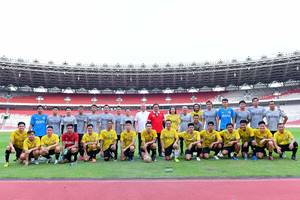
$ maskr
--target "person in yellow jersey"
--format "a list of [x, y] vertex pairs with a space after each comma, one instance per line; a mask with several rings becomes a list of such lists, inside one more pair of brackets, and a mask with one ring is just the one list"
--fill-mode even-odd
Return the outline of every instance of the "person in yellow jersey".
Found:
[[[156, 143], [157, 139], [157, 133], [152, 127], [152, 123], [148, 121], [146, 124], [146, 129], [143, 130], [141, 134], [141, 138], [142, 144], [141, 143], [142, 158], [145, 162], [149, 162], [150, 158], [152, 161], [156, 161], [156, 153], [157, 147]], [[151, 150], [151, 159], [149, 156]]]
[[239, 153], [240, 149], [240, 136], [237, 130], [234, 129], [234, 125], [232, 123], [228, 123], [226, 126], [226, 129], [220, 132], [220, 136], [222, 137], [223, 145], [222, 152], [221, 150], [222, 155], [226, 155], [233, 160], [238, 160], [237, 155]]
[[171, 120], [166, 120], [165, 122], [166, 128], [162, 130], [160, 140], [161, 140], [161, 144], [162, 152], [164, 152], [165, 156], [165, 160], [171, 160], [171, 155], [174, 150], [174, 158], [175, 162], [179, 162], [178, 155], [179, 157], [179, 150], [178, 141], [179, 139], [177, 131], [173, 128], [172, 129], [172, 124]]
[[5, 163], [4, 167], [8, 167], [9, 165], [9, 158], [11, 153], [15, 153], [16, 155], [16, 161], [19, 160], [21, 154], [23, 150], [23, 145], [24, 141], [27, 137], [27, 133], [25, 129], [25, 123], [23, 122], [19, 122], [18, 125], [18, 129], [14, 131], [10, 134], [10, 141], [7, 147], [6, 146], [5, 157]]
[[258, 129], [255, 129], [254, 132], [254, 136], [255, 142], [254, 140], [253, 144], [255, 147], [256, 157], [254, 154], [253, 160], [257, 160], [257, 158], [262, 159], [266, 154], [265, 150], [266, 148], [269, 152], [268, 157], [269, 160], [273, 160], [272, 151], [273, 153], [274, 146], [274, 142], [272, 134], [266, 127], [266, 125], [264, 121], [260, 121], [258, 124]]
[[51, 155], [54, 155], [55, 153], [55, 159], [54, 164], [57, 164], [59, 159], [60, 153], [59, 138], [57, 134], [53, 133], [53, 126], [48, 126], [46, 130], [46, 135], [41, 138], [41, 152], [40, 150], [41, 155], [47, 158], [46, 162], [49, 163], [51, 162]]
[[196, 159], [198, 161], [202, 160], [200, 159], [201, 147], [200, 138], [200, 134], [199, 132], [194, 130], [194, 125], [193, 123], [189, 123], [186, 131], [182, 132], [179, 133], [179, 137], [182, 137], [184, 141], [186, 147], [185, 154], [185, 158], [187, 161], [192, 160], [194, 152], [195, 153], [197, 153]]
[[239, 122], [239, 126], [240, 126], [237, 130], [240, 136], [242, 143], [241, 151], [242, 153], [242, 158], [243, 156], [244, 160], [247, 160], [249, 156], [249, 148], [251, 147], [253, 151], [254, 154], [255, 150], [254, 148], [255, 148], [253, 144], [254, 138], [254, 132], [252, 128], [247, 126], [248, 125], [248, 121], [246, 120], [240, 120]]
[[116, 159], [118, 158], [114, 158], [114, 156], [116, 152], [116, 148], [117, 136], [116, 132], [113, 128], [113, 121], [111, 120], [110, 119], [107, 123], [106, 129], [102, 130], [100, 133], [100, 138], [99, 136], [100, 142], [100, 155], [103, 155], [104, 159], [104, 161], [108, 161], [111, 159], [117, 160]]
[[39, 165], [38, 158], [40, 154], [40, 138], [36, 136], [34, 131], [28, 131], [27, 133], [27, 137], [24, 141], [23, 146], [23, 151], [21, 155], [20, 156], [20, 160], [27, 166], [29, 163], [29, 161], [34, 162], [34, 164]]
[[283, 153], [286, 151], [292, 151], [292, 155], [291, 158], [292, 160], [296, 160], [296, 155], [298, 148], [298, 144], [295, 139], [293, 135], [290, 131], [285, 129], [285, 127], [283, 123], [278, 123], [278, 130], [274, 135], [274, 141], [275, 147], [274, 151], [279, 154], [279, 156], [282, 160], [283, 156]]
[[177, 131], [178, 131], [180, 122], [181, 122], [180, 117], [181, 116], [177, 114], [177, 111], [175, 107], [171, 107], [169, 110], [169, 114], [167, 115], [166, 116], [166, 120], [170, 120], [172, 122], [171, 124], [172, 128], [176, 130]]
[[84, 153], [84, 160], [86, 161], [90, 161], [94, 163], [96, 162], [96, 155], [100, 152], [99, 139], [99, 135], [95, 132], [94, 131], [93, 124], [88, 124], [87, 127], [87, 133], [84, 134], [81, 142], [83, 147]]
[[132, 130], [132, 122], [131, 120], [127, 120], [126, 122], [125, 120], [125, 130], [122, 131], [120, 139], [121, 145], [121, 160], [123, 160], [123, 161], [127, 159], [128, 161], [132, 161], [134, 156], [135, 148], [136, 136], [136, 132]]
[[205, 111], [202, 110], [200, 104], [197, 103], [193, 105], [193, 111], [190, 113], [192, 117], [193, 118], [196, 113], [199, 117], [199, 121], [203, 122], [202, 121], [203, 112]]
[[213, 159], [218, 160], [217, 154], [219, 153], [222, 147], [221, 142], [222, 144], [222, 139], [218, 131], [215, 130], [215, 125], [213, 121], [209, 121], [208, 123], [207, 121], [207, 129], [200, 132], [200, 138], [202, 145], [202, 149], [201, 154], [200, 154], [202, 158], [207, 159], [209, 158], [210, 152], [211, 150], [215, 152]]

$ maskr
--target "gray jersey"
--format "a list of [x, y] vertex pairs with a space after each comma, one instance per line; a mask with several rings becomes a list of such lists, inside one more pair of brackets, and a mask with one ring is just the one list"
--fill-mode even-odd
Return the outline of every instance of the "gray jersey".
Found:
[[87, 119], [88, 117], [87, 121], [88, 119], [88, 124], [92, 124], [93, 126], [93, 131], [97, 133], [101, 132], [98, 130], [99, 115], [91, 113], [89, 115], [88, 113]]
[[129, 116], [124, 115], [123, 119], [123, 123], [122, 124], [124, 125], [126, 121], [131, 121], [133, 126], [134, 120], [134, 116], [131, 115]]
[[287, 115], [282, 111], [278, 109], [274, 110], [267, 110], [265, 115], [266, 115], [267, 122], [268, 128], [271, 131], [277, 131], [277, 126], [281, 119]]
[[238, 110], [235, 110], [236, 115], [235, 118], [236, 128], [239, 128], [240, 126], [240, 122], [241, 120], [245, 120], [249, 122], [250, 122], [251, 118], [251, 115], [249, 111], [248, 110], [242, 111], [240, 109], [236, 109]]
[[216, 131], [217, 129], [217, 124], [216, 120], [217, 116], [217, 110], [213, 109], [209, 110], [205, 110], [203, 113], [202, 118], [205, 122], [205, 126], [206, 130], [208, 126], [208, 122], [210, 122], [210, 121], [214, 122], [214, 127]]
[[83, 114], [77, 114], [75, 117], [77, 121], [77, 133], [80, 134], [84, 134], [86, 132], [85, 127], [86, 122], [87, 124], [87, 115]]
[[106, 129], [107, 129], [107, 125], [108, 121], [113, 121], [114, 124], [115, 122], [114, 116], [110, 113], [107, 114], [103, 113], [104, 114], [100, 114], [99, 119], [100, 127], [100, 131]]
[[61, 135], [61, 130], [60, 132], [61, 128], [60, 130], [61, 126], [61, 116], [57, 115], [56, 116], [52, 115], [50, 116], [48, 116], [47, 121], [47, 126], [52, 126], [53, 128], [53, 132], [59, 136]]
[[117, 135], [120, 135], [122, 131], [123, 117], [125, 116], [121, 115], [115, 115], [115, 128]]
[[63, 133], [65, 133], [67, 131], [67, 127], [65, 127], [69, 124], [77, 125], [77, 121], [75, 117], [72, 115], [71, 116], [67, 116], [63, 117], [61, 121], [61, 125], [64, 125]]
[[190, 123], [194, 120], [192, 120], [192, 116], [189, 114], [188, 113], [186, 114], [181, 113], [180, 116], [180, 126], [179, 124], [180, 128], [180, 132], [186, 131], [188, 127], [188, 123]]
[[251, 128], [256, 128], [258, 127], [258, 123], [261, 121], [263, 121], [263, 119], [265, 116], [265, 108], [261, 107], [253, 108], [255, 107], [251, 107], [247, 110], [250, 112], [251, 123], [250, 124]]

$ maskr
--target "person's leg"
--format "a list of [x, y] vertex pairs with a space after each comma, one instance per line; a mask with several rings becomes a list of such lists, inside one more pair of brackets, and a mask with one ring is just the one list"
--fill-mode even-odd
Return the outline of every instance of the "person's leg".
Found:
[[183, 146], [184, 148], [184, 140], [181, 136], [180, 138], [180, 154], [183, 155], [184, 153]]
[[296, 142], [293, 143], [292, 154], [292, 159], [295, 160], [296, 160], [296, 155], [298, 148], [298, 143]]
[[120, 135], [117, 135], [116, 147], [116, 151], [114, 152], [116, 152], [114, 156], [115, 161], [116, 160], [118, 156], [118, 147], [119, 145], [118, 144], [120, 140]]
[[[152, 151], [151, 156], [152, 161], [155, 161], [156, 159], [156, 153], [157, 149], [156, 151], [157, 147], [156, 143], [152, 143], [154, 144], [149, 145], [151, 150]], [[148, 149], [147, 151], [149, 152]]]
[[[75, 157], [74, 158], [73, 162], [76, 162], [77, 160], [78, 152], [78, 148], [72, 148], [71, 151], [71, 156]], [[71, 160], [71, 159], [70, 158], [70, 160]]]
[[161, 147], [161, 143], [160, 138], [161, 134], [159, 133], [157, 133], [158, 138], [157, 136], [158, 151], [159, 156], [162, 157]]
[[9, 162], [9, 158], [11, 153], [11, 149], [8, 145], [6, 148], [5, 155], [5, 162], [8, 163]]
[[138, 148], [139, 156], [142, 157], [141, 145], [142, 143], [141, 138], [141, 134], [139, 131], [138, 136]]
[[79, 141], [78, 145], [79, 143], [79, 148], [80, 160], [82, 160], [84, 155], [84, 149], [82, 148], [84, 148], [81, 142], [82, 140], [83, 134], [79, 134]]

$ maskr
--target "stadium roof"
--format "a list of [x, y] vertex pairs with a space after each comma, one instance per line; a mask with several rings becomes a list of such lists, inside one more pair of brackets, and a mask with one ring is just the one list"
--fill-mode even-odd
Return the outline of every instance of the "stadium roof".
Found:
[[126, 66], [116, 65], [97, 65], [93, 64], [87, 65], [78, 64], [74, 66], [67, 63], [59, 64], [55, 64], [52, 62], [45, 64], [40, 63], [36, 60], [32, 62], [26, 62], [21, 59], [9, 59], [4, 56], [0, 58], [0, 85], [4, 88], [10, 87], [23, 88], [51, 88], [53, 91], [62, 89], [66, 93], [71, 92], [74, 90], [85, 93], [87, 90], [96, 92], [100, 90], [103, 91], [117, 91], [121, 93], [125, 91], [143, 91], [152, 90], [163, 91], [184, 90], [188, 89], [191, 90], [199, 88], [205, 90], [206, 88], [242, 86], [260, 84], [268, 84], [276, 82], [284, 82], [293, 80], [297, 82], [300, 80], [300, 56], [299, 52], [294, 52], [293, 54], [285, 55], [279, 53], [276, 58], [268, 58], [264, 56], [258, 60], [253, 60], [249, 57], [244, 61], [233, 60], [229, 62], [218, 61], [217, 63], [208, 63], [174, 64], [159, 65], [155, 64], [151, 66], [141, 65], [130, 65]]

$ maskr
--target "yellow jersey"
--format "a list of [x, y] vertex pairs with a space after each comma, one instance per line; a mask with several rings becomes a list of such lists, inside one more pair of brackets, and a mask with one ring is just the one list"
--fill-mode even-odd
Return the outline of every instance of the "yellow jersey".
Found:
[[50, 137], [48, 135], [44, 135], [41, 139], [41, 146], [45, 146], [47, 147], [53, 145], [57, 143], [59, 143], [59, 138], [56, 134], [52, 133]]
[[277, 145], [287, 145], [291, 143], [292, 141], [293, 139], [294, 141], [294, 137], [290, 131], [286, 130], [285, 129], [283, 133], [280, 133], [278, 130], [274, 135], [274, 141], [275, 141]]
[[26, 138], [23, 144], [23, 150], [26, 150], [24, 151], [32, 149], [36, 147], [40, 147], [40, 138], [36, 136], [35, 136], [33, 141], [29, 140], [29, 138]]
[[191, 143], [198, 141], [200, 141], [200, 133], [197, 131], [193, 131], [193, 133], [191, 134], [186, 131], [179, 133], [179, 137], [183, 138], [187, 149]]
[[228, 143], [232, 141], [240, 140], [240, 136], [237, 130], [233, 130], [231, 134], [227, 129], [225, 130], [224, 130], [220, 132], [220, 136], [221, 136], [223, 141], [224, 147], [226, 147], [233, 146]]
[[166, 116], [166, 120], [170, 120], [172, 122], [171, 127], [176, 130], [178, 130], [180, 122], [181, 122], [180, 117], [178, 114], [170, 114]]
[[221, 143], [222, 139], [218, 131], [214, 130], [210, 133], [210, 132], [207, 131], [209, 130], [202, 130], [200, 133], [200, 137], [202, 141], [202, 146], [204, 147], [208, 147], [214, 142], [220, 141]]
[[192, 117], [193, 118], [195, 114], [199, 115], [199, 121], [202, 122], [202, 118], [204, 111], [203, 110], [199, 110], [198, 112], [193, 111], [190, 113]]
[[178, 138], [178, 134], [176, 130], [172, 128], [169, 130], [165, 128], [165, 129], [162, 130], [161, 135], [161, 140], [164, 146], [164, 148], [166, 148], [173, 144]]
[[25, 131], [25, 130], [21, 132], [18, 128], [17, 130], [13, 131], [10, 135], [10, 140], [12, 144], [16, 147], [20, 149], [23, 149], [23, 144], [25, 140], [27, 137], [27, 131]]
[[[92, 134], [86, 133], [84, 134], [81, 141], [82, 143], [86, 143], [93, 142], [93, 143], [98, 141], [99, 139], [99, 137], [97, 133], [95, 132], [90, 133]], [[95, 150], [97, 149], [92, 149], [90, 144], [89, 146], [88, 144], [88, 147], [87, 151], [90, 151]]]
[[264, 143], [265, 144], [260, 144], [260, 141], [264, 139], [272, 139], [272, 133], [267, 129], [265, 129], [265, 130], [262, 134], [259, 129], [255, 129], [254, 132], [254, 137], [257, 144], [257, 146], [262, 147], [266, 144]]
[[141, 139], [143, 143], [146, 143], [152, 141], [157, 138], [157, 133], [153, 128], [149, 134], [146, 129], [144, 129], [141, 134]]
[[246, 127], [246, 130], [243, 130], [240, 128], [237, 129], [238, 132], [242, 141], [242, 143], [249, 142], [251, 137], [254, 137], [254, 132], [252, 128], [250, 127]]
[[126, 130], [122, 132], [120, 137], [120, 141], [124, 143], [124, 147], [128, 147], [136, 138], [136, 132], [132, 130], [128, 132]]
[[110, 145], [114, 144], [114, 143], [117, 139], [117, 135], [115, 130], [111, 129], [110, 131], [106, 130], [102, 130], [100, 133], [100, 135], [99, 139], [103, 141], [102, 145], [103, 151], [107, 150], [108, 149]]

